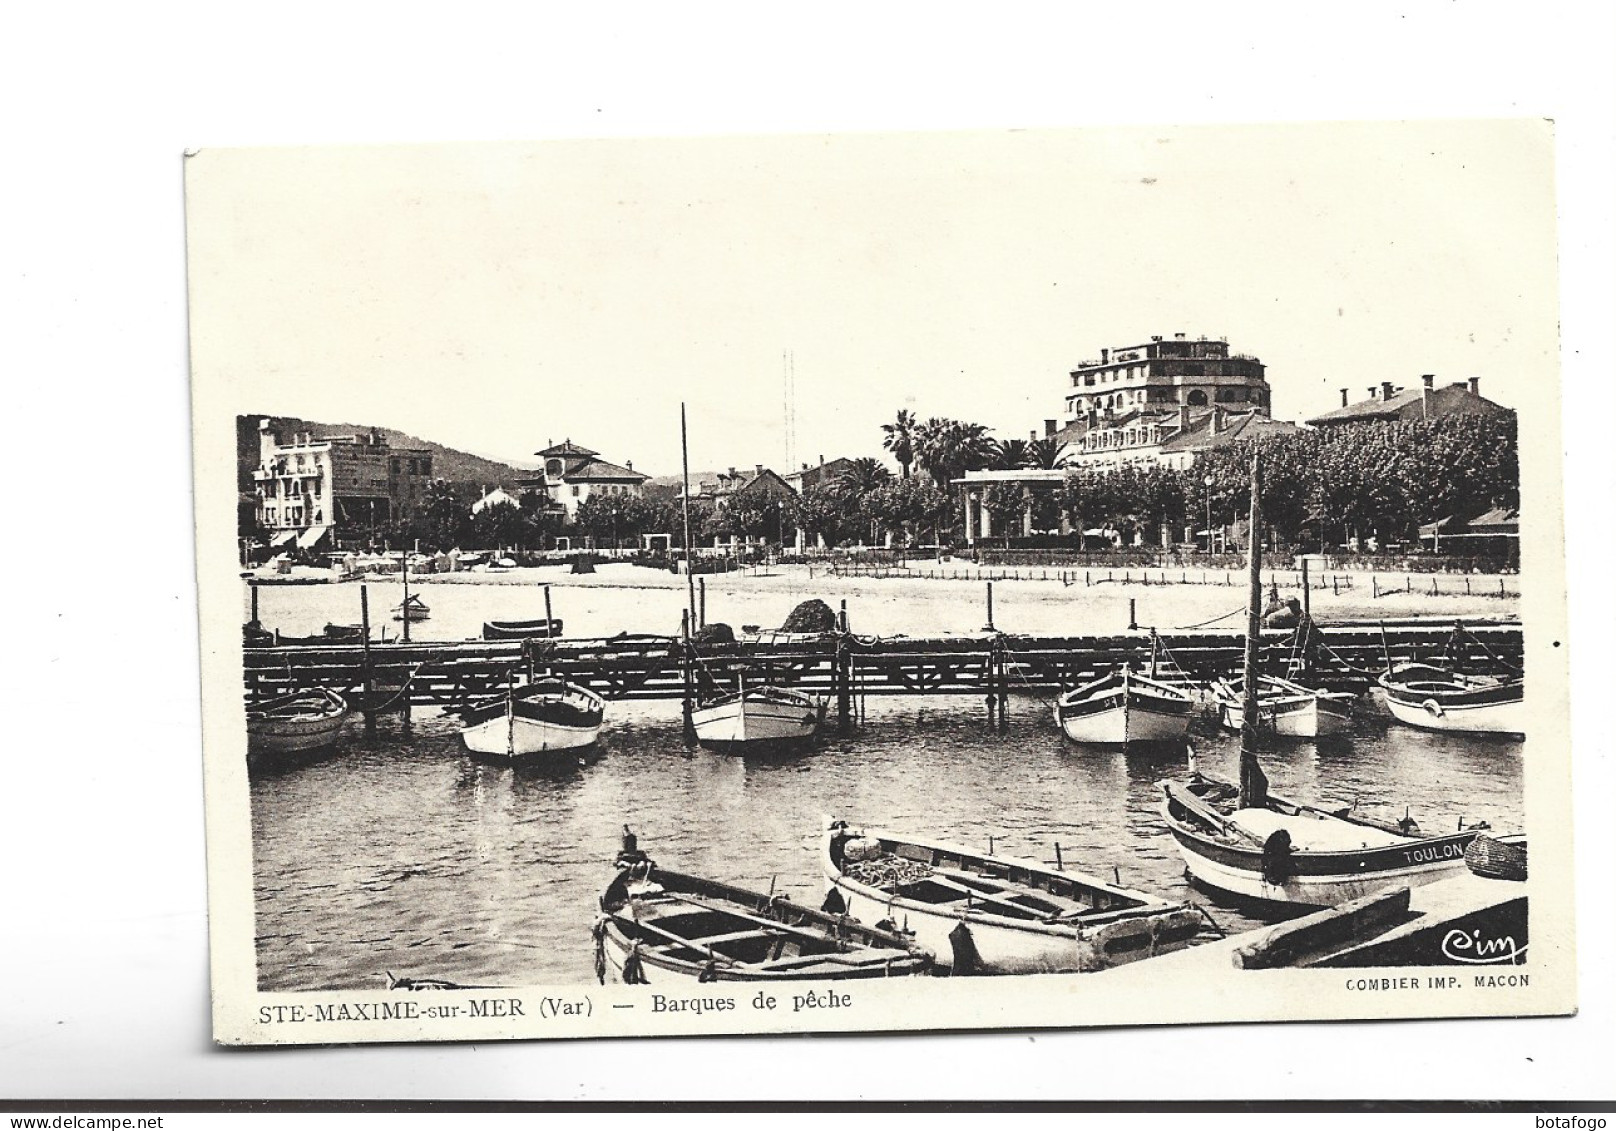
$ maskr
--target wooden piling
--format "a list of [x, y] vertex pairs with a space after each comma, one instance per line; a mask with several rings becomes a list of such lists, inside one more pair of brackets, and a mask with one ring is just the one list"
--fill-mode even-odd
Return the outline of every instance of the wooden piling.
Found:
[[1136, 598], [1129, 598], [1129, 619], [1128, 628], [1130, 631], [1137, 630], [1138, 627], [1136, 615]]
[[1301, 580], [1303, 613], [1304, 619], [1310, 619], [1310, 591], [1308, 558], [1304, 555], [1301, 559]]
[[403, 585], [403, 602], [400, 608], [400, 612], [402, 628], [402, 639], [404, 643], [410, 643], [410, 598], [408, 584], [408, 570], [407, 551], [401, 551], [401, 574]]
[[555, 636], [550, 584], [546, 584], [543, 588], [546, 624], [546, 636], [551, 637]]
[[990, 579], [986, 584], [986, 598], [987, 616], [985, 630], [991, 632], [995, 631], [994, 620], [993, 582]]
[[251, 623], [256, 626], [259, 625], [259, 587], [257, 581], [251, 581], [249, 586], [251, 605]]
[[375, 735], [375, 719], [373, 689], [373, 669], [370, 642], [370, 622], [368, 604], [368, 586], [362, 582], [360, 587], [361, 607], [361, 636], [363, 651], [362, 681], [364, 704], [363, 715], [365, 732], [368, 738]]
[[698, 618], [697, 625], [699, 629], [704, 629], [707, 625], [707, 610], [705, 577], [697, 578], [698, 586]]
[[689, 609], [681, 610], [681, 663], [683, 690], [682, 706], [683, 738], [687, 745], [692, 745], [697, 741], [693, 718], [695, 703], [694, 652], [691, 629], [691, 614]]

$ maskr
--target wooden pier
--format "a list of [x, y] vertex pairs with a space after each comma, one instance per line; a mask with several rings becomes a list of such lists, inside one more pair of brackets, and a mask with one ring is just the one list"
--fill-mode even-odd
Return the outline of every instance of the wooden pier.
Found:
[[[626, 635], [601, 639], [360, 643], [245, 648], [244, 689], [249, 700], [322, 687], [348, 696], [362, 712], [418, 706], [454, 707], [505, 688], [511, 681], [551, 675], [587, 688], [609, 700], [685, 700], [693, 687], [701, 693], [734, 687], [738, 676], [822, 695], [835, 702], [839, 722], [847, 726], [865, 696], [975, 695], [1001, 712], [1009, 694], [1053, 695], [1129, 662], [1149, 666], [1154, 655], [1165, 676], [1203, 683], [1236, 671], [1242, 661], [1243, 635], [1227, 631], [1196, 631], [1157, 636], [1146, 630], [1087, 636], [1029, 636], [993, 632], [951, 637], [865, 637], [846, 631], [809, 635], [760, 634], [724, 644], [692, 644], [677, 636]], [[1292, 629], [1265, 631], [1260, 654], [1262, 670], [1280, 675], [1305, 663], [1312, 683], [1334, 689], [1363, 690], [1391, 663], [1436, 659], [1451, 645], [1452, 621], [1317, 624], [1302, 642]], [[1470, 661], [1521, 664], [1522, 640], [1518, 622], [1466, 623]]]

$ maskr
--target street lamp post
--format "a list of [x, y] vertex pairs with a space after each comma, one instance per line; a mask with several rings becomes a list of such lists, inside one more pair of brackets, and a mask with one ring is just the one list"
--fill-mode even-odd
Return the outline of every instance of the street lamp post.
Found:
[[1211, 490], [1214, 480], [1213, 476], [1209, 474], [1204, 478], [1203, 483], [1206, 488], [1206, 532], [1208, 543], [1208, 554], [1211, 555], [1213, 551], [1213, 535], [1211, 513]]

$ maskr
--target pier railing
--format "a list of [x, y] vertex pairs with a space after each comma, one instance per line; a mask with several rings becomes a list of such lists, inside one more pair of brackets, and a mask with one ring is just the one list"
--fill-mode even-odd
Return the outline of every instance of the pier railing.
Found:
[[[1182, 680], [1202, 682], [1232, 674], [1242, 662], [1242, 636], [1230, 631], [1183, 632], [1155, 637], [1143, 630], [1104, 635], [1039, 637], [987, 632], [957, 637], [868, 637], [842, 632], [794, 636], [765, 634], [722, 645], [694, 646], [673, 637], [345, 644], [244, 649], [244, 690], [249, 701], [321, 687], [345, 694], [364, 712], [416, 706], [458, 707], [523, 679], [551, 676], [589, 688], [609, 700], [682, 700], [691, 693], [733, 688], [742, 675], [748, 683], [769, 683], [834, 697], [844, 723], [853, 700], [866, 696], [979, 695], [1001, 703], [1011, 693], [1055, 694], [1128, 663], [1147, 666], [1153, 654]], [[1450, 649], [1454, 633], [1450, 622], [1318, 624], [1302, 649], [1293, 630], [1271, 630], [1262, 636], [1261, 667], [1281, 675], [1306, 662], [1313, 683], [1335, 689], [1364, 689], [1391, 663], [1438, 660]], [[1519, 623], [1467, 624], [1471, 662], [1520, 665], [1523, 645]]]

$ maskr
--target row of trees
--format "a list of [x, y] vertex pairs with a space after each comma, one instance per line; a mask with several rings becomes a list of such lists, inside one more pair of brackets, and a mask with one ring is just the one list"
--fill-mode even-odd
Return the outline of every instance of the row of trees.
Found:
[[[1513, 414], [1453, 416], [1391, 425], [1377, 424], [1299, 431], [1260, 440], [1264, 468], [1263, 520], [1277, 538], [1295, 544], [1334, 544], [1357, 538], [1394, 542], [1417, 540], [1419, 527], [1449, 516], [1469, 517], [1495, 506], [1518, 508], [1520, 496], [1516, 420]], [[1251, 441], [1211, 449], [1186, 470], [1141, 464], [1106, 470], [1072, 469], [1058, 489], [1030, 492], [1018, 485], [998, 485], [985, 492], [984, 502], [998, 530], [1018, 530], [1030, 502], [1035, 529], [1054, 529], [1063, 515], [1075, 530], [1103, 526], [1115, 529], [1126, 543], [1142, 530], [1200, 528], [1209, 516], [1216, 527], [1244, 518], [1249, 509]]]

